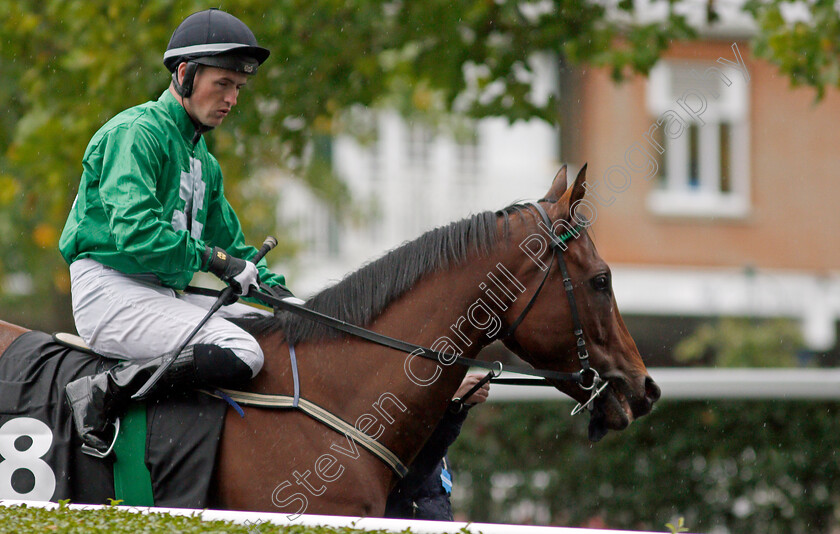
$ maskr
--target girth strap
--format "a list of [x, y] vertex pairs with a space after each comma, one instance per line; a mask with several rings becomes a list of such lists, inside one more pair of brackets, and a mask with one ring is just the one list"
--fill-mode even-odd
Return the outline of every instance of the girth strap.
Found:
[[[352, 425], [316, 404], [304, 398], [297, 398], [297, 408], [319, 422], [357, 442], [364, 448], [373, 454], [391, 468], [399, 477], [404, 477], [409, 470], [392, 451], [369, 436], [358, 430]], [[284, 395], [262, 394], [223, 389], [221, 391], [239, 404], [254, 407], [278, 409], [294, 409], [295, 397]], [[223, 398], [210, 390], [200, 390], [206, 394], [218, 398]]]

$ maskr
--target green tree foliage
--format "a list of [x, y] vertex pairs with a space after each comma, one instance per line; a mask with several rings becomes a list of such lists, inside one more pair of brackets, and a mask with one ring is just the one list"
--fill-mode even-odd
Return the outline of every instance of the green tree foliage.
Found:
[[[646, 73], [672, 41], [696, 35], [675, 11], [679, 2], [668, 1], [668, 16], [656, 23], [637, 23], [632, 0], [620, 0], [609, 17], [603, 3], [584, 0], [525, 1], [437, 0], [414, 2], [372, 0], [242, 0], [234, 3], [166, 0], [44, 0], [38, 1], [0, 0], [0, 97], [5, 104], [0, 123], [0, 281], [9, 273], [26, 272], [32, 277], [35, 293], [51, 302], [68, 291], [67, 271], [55, 248], [78, 183], [81, 156], [90, 137], [106, 120], [125, 108], [157, 97], [169, 83], [161, 58], [172, 31], [187, 14], [212, 6], [229, 10], [248, 23], [273, 54], [243, 94], [233, 116], [208, 138], [226, 174], [227, 192], [243, 217], [247, 235], [257, 241], [274, 226], [272, 197], [261, 184], [250, 188], [239, 185], [258, 168], [280, 167], [309, 182], [324, 198], [344, 198], [347, 192], [327, 171], [307, 172], [307, 165], [318, 165], [319, 150], [308, 150], [314, 137], [331, 135], [344, 125], [344, 112], [354, 106], [371, 106], [394, 94], [403, 111], [456, 110], [471, 117], [502, 116], [514, 120], [536, 117], [557, 122], [556, 102], [531, 100], [532, 68], [527, 58], [544, 51], [559, 60], [609, 67], [617, 80], [631, 72]], [[824, 1], [809, 4], [816, 21], [827, 24], [821, 38], [802, 35], [803, 26], [789, 27], [774, 14], [784, 2], [749, 5], [765, 32], [757, 38], [760, 50], [801, 83], [837, 83], [837, 16]], [[22, 305], [6, 301], [5, 310]], [[797, 57], [801, 46], [810, 56]]]
[[455, 502], [456, 513], [477, 522], [523, 522], [569, 526], [604, 524], [610, 529], [664, 531], [666, 523], [677, 524], [681, 516], [690, 532], [755, 532], [778, 534], [833, 532], [838, 526], [840, 495], [840, 469], [837, 457], [840, 441], [836, 429], [840, 421], [840, 405], [836, 402], [784, 401], [718, 401], [709, 402], [695, 401], [661, 401], [652, 414], [635, 422], [622, 433], [611, 433], [595, 445], [587, 441], [587, 417], [569, 417], [570, 404], [557, 402], [488, 404], [473, 409], [450, 453], [454, 483], [465, 494]]
[[816, 89], [818, 99], [823, 98], [826, 87], [840, 87], [840, 12], [834, 2], [823, 0], [804, 2], [789, 0], [748, 0], [744, 9], [754, 17], [759, 29], [753, 41], [755, 55], [766, 59], [777, 65], [782, 73], [790, 77], [793, 86], [810, 86]]
[[[304, 163], [317, 163], [318, 158], [304, 158], [311, 138], [335, 133], [342, 112], [354, 105], [371, 106], [387, 93], [402, 92], [411, 106], [422, 111], [438, 100], [450, 107], [466, 85], [462, 71], [465, 63], [482, 66], [475, 82], [480, 90], [494, 84], [504, 90], [468, 109], [476, 116], [504, 115], [514, 119], [538, 116], [554, 121], [553, 104], [535, 105], [525, 98], [529, 85], [527, 57], [534, 50], [550, 50], [575, 60], [614, 65], [617, 72], [627, 68], [647, 70], [672, 36], [686, 34], [678, 16], [663, 25], [648, 25], [618, 42], [618, 26], [606, 22], [602, 5], [576, 0], [564, 0], [542, 12], [527, 3], [472, 1], [386, 2], [375, 0], [342, 1], [334, 0], [244, 0], [225, 7], [250, 25], [263, 45], [273, 54], [241, 97], [233, 117], [207, 137], [225, 172], [228, 194], [242, 216], [247, 234], [261, 236], [274, 226], [271, 196], [264, 189], [238, 185], [257, 168], [284, 167], [312, 183], [314, 190], [335, 198], [344, 190], [322, 172], [306, 172]], [[168, 75], [160, 60], [172, 31], [186, 15], [211, 5], [203, 1], [47, 0], [36, 2], [0, 0], [0, 96], [5, 104], [0, 124], [0, 281], [21, 271], [31, 275], [35, 293], [56, 302], [54, 295], [68, 294], [67, 269], [55, 248], [77, 188], [81, 157], [92, 134], [113, 115], [128, 107], [157, 97], [168, 86]], [[5, 297], [7, 311], [20, 310], [24, 300]], [[59, 300], [57, 312], [67, 314], [66, 302]]]

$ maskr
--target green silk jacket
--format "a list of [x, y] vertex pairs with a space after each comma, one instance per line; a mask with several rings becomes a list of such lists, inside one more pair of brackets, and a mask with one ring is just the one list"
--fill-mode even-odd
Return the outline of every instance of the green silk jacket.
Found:
[[[249, 259], [256, 255], [256, 248], [246, 245], [238, 217], [224, 196], [222, 174], [216, 158], [208, 151], [203, 137], [195, 144], [191, 143], [196, 129], [185, 110], [167, 89], [159, 99], [125, 110], [106, 123], [92, 138], [84, 154], [82, 175], [78, 193], [59, 241], [59, 249], [68, 264], [80, 258], [90, 258], [127, 274], [154, 273], [163, 285], [177, 289], [185, 288], [197, 271], [207, 271], [201, 257], [208, 245], [221, 247], [236, 258]], [[264, 259], [257, 264], [261, 281], [269, 285], [285, 284], [284, 278], [268, 270]]]

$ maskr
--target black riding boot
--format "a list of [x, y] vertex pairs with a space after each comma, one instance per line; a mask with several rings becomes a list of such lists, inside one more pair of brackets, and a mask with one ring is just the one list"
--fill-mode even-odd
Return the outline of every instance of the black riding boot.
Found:
[[[84, 443], [102, 453], [108, 450], [114, 438], [112, 422], [126, 409], [133, 394], [137, 392], [172, 353], [151, 359], [138, 361], [123, 361], [108, 371], [78, 379], [67, 384], [65, 392], [72, 411], [75, 428]], [[206, 385], [239, 385], [251, 377], [251, 369], [229, 349], [223, 349], [214, 345], [193, 345], [185, 348], [160, 379], [150, 394], [172, 390], [184, 390]]]

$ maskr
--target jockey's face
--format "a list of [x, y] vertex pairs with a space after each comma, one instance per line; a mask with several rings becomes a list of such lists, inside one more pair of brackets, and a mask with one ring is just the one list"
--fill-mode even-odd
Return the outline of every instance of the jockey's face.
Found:
[[[182, 101], [185, 108], [194, 119], [210, 128], [219, 126], [237, 102], [239, 91], [247, 82], [247, 74], [210, 66], [201, 65], [196, 72], [192, 95]], [[179, 76], [182, 77], [187, 64], [183, 63], [179, 66]]]

